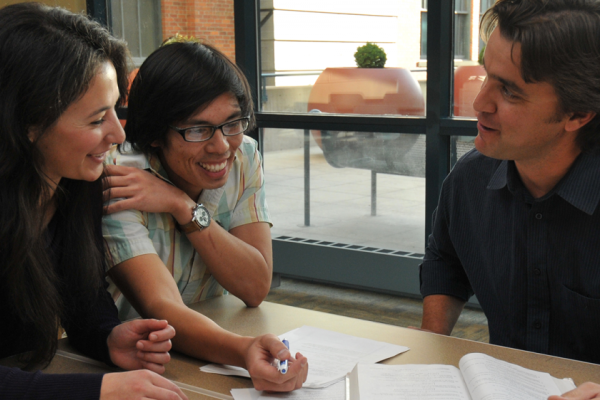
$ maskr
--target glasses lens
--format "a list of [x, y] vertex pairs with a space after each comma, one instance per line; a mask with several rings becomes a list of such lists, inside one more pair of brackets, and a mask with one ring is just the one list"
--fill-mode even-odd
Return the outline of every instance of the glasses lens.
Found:
[[237, 120], [227, 124], [223, 126], [223, 133], [226, 135], [236, 135], [245, 132], [248, 127], [249, 123], [248, 117], [243, 119]]
[[197, 127], [193, 127], [185, 130], [185, 137], [187, 141], [201, 141], [208, 140], [212, 136], [213, 128], [209, 126], [201, 126]]

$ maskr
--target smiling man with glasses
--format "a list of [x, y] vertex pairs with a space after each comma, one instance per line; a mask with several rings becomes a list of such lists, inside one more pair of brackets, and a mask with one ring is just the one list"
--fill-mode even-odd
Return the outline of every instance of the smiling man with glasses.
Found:
[[[295, 359], [276, 336], [242, 337], [222, 329], [210, 320], [185, 305], [230, 292], [252, 307], [258, 306], [269, 292], [272, 273], [271, 223], [265, 199], [262, 163], [256, 141], [243, 134], [255, 125], [248, 83], [239, 69], [219, 51], [209, 46], [186, 40], [164, 45], [146, 59], [131, 87], [126, 134], [128, 143], [109, 159], [106, 168], [108, 175], [105, 186], [106, 214], [103, 221], [103, 233], [107, 246], [110, 287], [122, 320], [140, 315], [168, 320], [178, 333], [172, 343], [175, 350], [209, 361], [240, 366], [248, 369], [257, 390], [288, 391], [299, 388], [306, 378], [308, 367], [306, 358], [298, 354]], [[268, 362], [276, 357], [289, 359], [292, 365], [284, 377]]]

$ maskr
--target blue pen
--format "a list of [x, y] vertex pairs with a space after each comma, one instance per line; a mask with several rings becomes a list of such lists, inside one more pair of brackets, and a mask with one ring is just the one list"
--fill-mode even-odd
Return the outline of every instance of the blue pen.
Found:
[[[279, 370], [282, 374], [286, 374], [286, 373], [288, 369], [288, 360], [280, 360], [279, 365]], [[282, 341], [285, 346], [289, 349], [289, 344], [288, 340], [284, 339]]]

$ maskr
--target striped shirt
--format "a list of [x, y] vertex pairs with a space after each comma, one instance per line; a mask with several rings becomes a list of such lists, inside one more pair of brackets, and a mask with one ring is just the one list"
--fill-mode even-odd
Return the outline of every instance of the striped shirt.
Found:
[[[107, 245], [108, 269], [132, 258], [146, 254], [157, 254], [173, 277], [186, 304], [192, 303], [223, 294], [224, 289], [209, 272], [206, 266], [186, 236], [177, 229], [175, 219], [168, 213], [151, 213], [134, 210], [128, 210], [105, 216], [103, 220], [103, 235]], [[211, 190], [203, 190], [198, 200], [207, 208], [213, 218], [227, 231], [239, 226], [256, 222], [271, 222], [265, 197], [264, 182], [261, 158], [256, 141], [244, 135], [243, 142], [238, 149], [226, 183], [223, 187]], [[168, 177], [157, 156], [147, 157], [143, 154], [133, 153], [119, 154], [115, 149], [106, 162], [113, 163], [116, 157], [116, 164], [148, 170], [168, 181]], [[109, 290], [119, 309], [119, 316], [122, 321], [139, 316], [110, 279]]]
[[446, 294], [465, 300], [475, 293], [488, 319], [491, 343], [520, 349], [591, 362], [600, 363], [600, 252], [600, 156], [581, 154], [561, 181], [545, 196], [535, 200], [523, 185], [514, 162], [491, 159], [473, 149], [460, 160], [444, 182], [421, 272], [421, 295]]

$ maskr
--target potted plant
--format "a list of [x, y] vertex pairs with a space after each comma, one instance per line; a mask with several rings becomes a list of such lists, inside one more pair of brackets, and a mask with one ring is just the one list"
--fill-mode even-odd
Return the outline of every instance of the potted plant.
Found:
[[[424, 99], [419, 84], [409, 70], [402, 68], [384, 68], [387, 57], [383, 49], [371, 42], [357, 48], [355, 58], [358, 68], [326, 68], [316, 81], [309, 96], [308, 111], [341, 114], [410, 115], [423, 117], [425, 108]], [[410, 150], [417, 139], [419, 135], [369, 132], [349, 132], [319, 131], [313, 130], [312, 134], [316, 142], [323, 150], [326, 160], [334, 167], [352, 167], [387, 173], [400, 173], [402, 157]]]
[[383, 49], [372, 43], [368, 43], [356, 49], [355, 58], [358, 68], [326, 68], [321, 74], [315, 83], [310, 94], [308, 104], [308, 111], [317, 109], [322, 112], [333, 113], [379, 114], [395, 114], [423, 116], [425, 107], [422, 93], [418, 83], [409, 70], [402, 68], [384, 68], [387, 57]]

